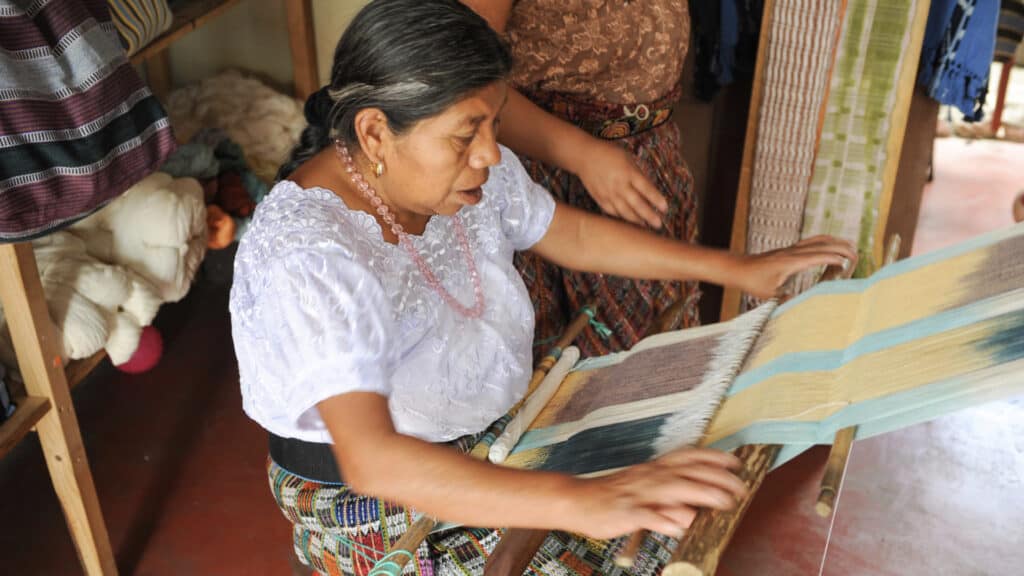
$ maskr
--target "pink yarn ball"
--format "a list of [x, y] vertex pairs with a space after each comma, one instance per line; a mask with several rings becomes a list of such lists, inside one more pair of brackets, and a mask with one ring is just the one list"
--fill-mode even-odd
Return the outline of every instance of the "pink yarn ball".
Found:
[[158, 330], [152, 326], [147, 326], [142, 329], [137, 349], [128, 361], [115, 367], [122, 372], [132, 374], [137, 374], [145, 372], [153, 368], [161, 358], [163, 345], [162, 338]]

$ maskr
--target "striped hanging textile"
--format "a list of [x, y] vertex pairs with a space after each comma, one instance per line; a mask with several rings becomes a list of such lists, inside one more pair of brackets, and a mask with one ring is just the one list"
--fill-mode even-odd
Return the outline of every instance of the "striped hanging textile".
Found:
[[[860, 254], [857, 275], [862, 276], [870, 270], [882, 190], [883, 173], [887, 161], [898, 162], [899, 158], [887, 158], [887, 145], [902, 60], [908, 46], [916, 0], [849, 0], [843, 21], [838, 52], [832, 75], [817, 155], [804, 211], [801, 237], [829, 234], [855, 241]], [[803, 276], [800, 288], [808, 287], [812, 282], [810, 274]]]
[[845, 0], [792, 0], [774, 2], [769, 29], [762, 38], [768, 44], [761, 100], [759, 107], [747, 234], [747, 253], [759, 253], [791, 245], [800, 239], [805, 202], [813, 167], [822, 107], [826, 97]]
[[830, 443], [837, 429], [857, 425], [859, 439], [904, 427], [982, 402], [1024, 395], [1024, 230], [1023, 224], [935, 252], [888, 265], [868, 279], [824, 282], [779, 308], [773, 301], [729, 322], [650, 337], [631, 351], [588, 360], [577, 366], [507, 459], [505, 465], [592, 475], [645, 461], [676, 447], [696, 443], [728, 450], [747, 443], [785, 444], [777, 466], [814, 444]]
[[176, 146], [165, 112], [127, 60], [104, 0], [0, 0], [0, 243], [27, 240], [66, 226], [98, 209], [162, 164]]
[[[762, 37], [767, 46], [762, 92], [757, 111], [757, 127], [748, 212], [746, 253], [756, 254], [792, 245], [800, 239], [807, 194], [810, 183], [825, 102], [846, 0], [783, 0], [772, 3], [772, 15], [767, 19], [768, 29]], [[750, 310], [762, 302], [744, 294], [742, 310]]]
[[166, 0], [107, 0], [114, 23], [123, 41], [129, 57], [135, 54], [169, 29], [173, 22], [173, 15]]

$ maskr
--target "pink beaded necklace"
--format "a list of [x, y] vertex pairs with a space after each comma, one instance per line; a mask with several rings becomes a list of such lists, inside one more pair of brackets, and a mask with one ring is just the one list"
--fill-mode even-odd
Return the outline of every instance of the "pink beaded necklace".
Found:
[[473, 284], [475, 304], [472, 309], [460, 303], [445, 289], [424, 260], [401, 225], [395, 221], [391, 211], [358, 170], [346, 146], [340, 140], [335, 142], [335, 148], [352, 182], [376, 210], [398, 239], [400, 244], [409, 254], [432, 289], [440, 295], [445, 302], [463, 316], [469, 318], [480, 318], [484, 309], [484, 297], [478, 272], [472, 254], [465, 229], [458, 214], [453, 216], [454, 226]]

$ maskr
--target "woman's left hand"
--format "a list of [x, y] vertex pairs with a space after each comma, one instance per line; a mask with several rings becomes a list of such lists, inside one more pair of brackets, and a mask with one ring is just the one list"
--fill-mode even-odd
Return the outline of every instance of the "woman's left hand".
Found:
[[789, 247], [759, 254], [745, 256], [743, 271], [738, 285], [744, 291], [758, 298], [768, 298], [780, 295], [780, 291], [791, 276], [808, 269], [823, 265], [855, 266], [857, 262], [857, 254], [855, 246], [848, 241], [830, 236], [822, 235], [804, 239]]

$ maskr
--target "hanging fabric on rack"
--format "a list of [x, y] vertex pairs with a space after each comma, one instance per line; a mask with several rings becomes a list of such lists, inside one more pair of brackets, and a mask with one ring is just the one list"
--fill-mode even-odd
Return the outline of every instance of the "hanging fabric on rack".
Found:
[[166, 113], [129, 64], [104, 0], [0, 0], [0, 243], [28, 240], [64, 227], [98, 209], [158, 167], [176, 147]]
[[[902, 62], [909, 48], [916, 3], [924, 0], [851, 0], [847, 4], [832, 74], [814, 167], [804, 209], [801, 237], [806, 238], [820, 234], [829, 234], [855, 241], [861, 256], [856, 274], [861, 277], [870, 271], [877, 226], [886, 224], [878, 221], [883, 192], [883, 176], [887, 162], [898, 162], [899, 158], [888, 157], [888, 143], [891, 131], [899, 128], [893, 125]], [[813, 284], [813, 274], [801, 274], [796, 284], [799, 292]]]
[[174, 16], [166, 0], [107, 0], [113, 21], [124, 43], [128, 55], [132, 56], [145, 47], [170, 28], [173, 22]]
[[927, 92], [930, 97], [941, 103], [956, 106], [964, 115], [966, 121], [978, 121], [982, 119], [989, 78], [989, 69], [994, 55], [997, 24], [1000, 8], [1000, 0], [933, 0], [930, 7], [919, 69], [918, 82]]
[[1017, 51], [1024, 37], [1024, 0], [1002, 0], [998, 22], [998, 27], [994, 60], [1001, 62], [1013, 62]]

